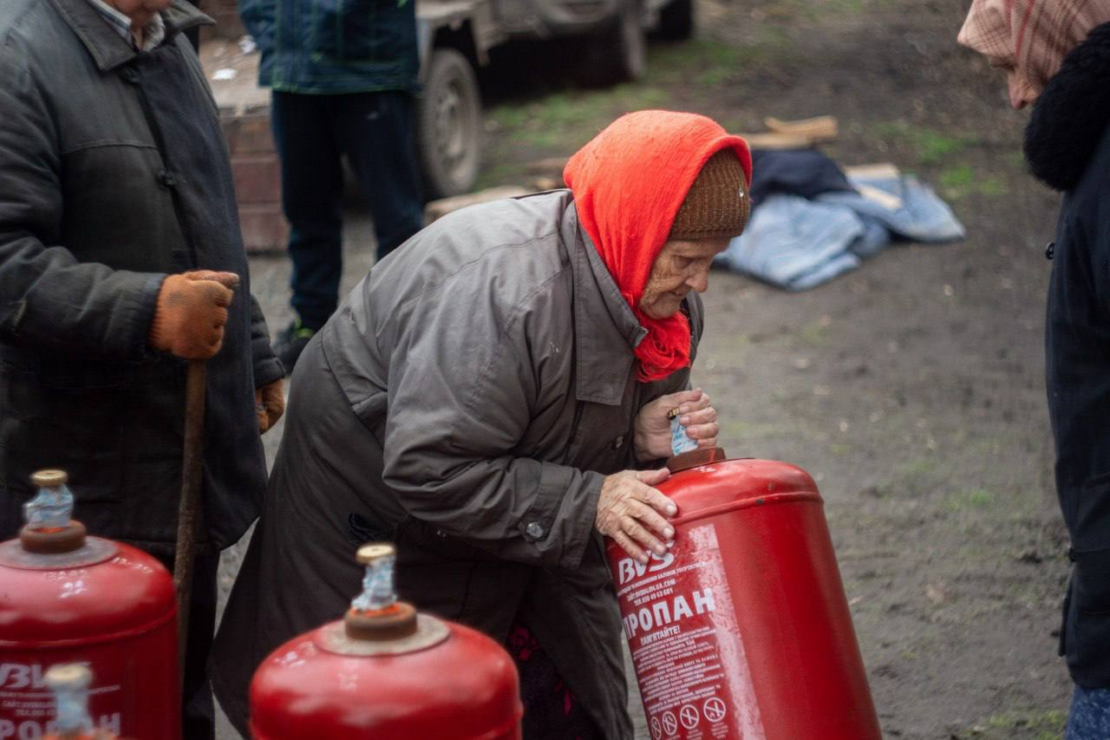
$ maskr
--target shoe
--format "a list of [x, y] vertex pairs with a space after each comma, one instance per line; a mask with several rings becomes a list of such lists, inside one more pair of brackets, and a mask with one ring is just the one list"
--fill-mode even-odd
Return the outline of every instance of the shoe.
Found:
[[311, 338], [316, 333], [315, 329], [304, 326], [299, 318], [284, 330], [279, 332], [273, 344], [273, 348], [285, 369], [287, 377], [292, 375], [296, 362]]

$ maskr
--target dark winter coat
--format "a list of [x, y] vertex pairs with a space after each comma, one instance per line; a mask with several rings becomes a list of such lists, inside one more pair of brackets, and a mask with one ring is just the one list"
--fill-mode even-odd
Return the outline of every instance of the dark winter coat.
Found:
[[1086, 42], [1072, 52], [1039, 99], [1026, 132], [1025, 153], [1035, 175], [1065, 195], [1054, 242], [1048, 252], [1053, 261], [1048, 303], [1046, 346], [1049, 407], [1056, 443], [1056, 481], [1059, 499], [1071, 541], [1072, 576], [1065, 604], [1061, 646], [1074, 681], [1085, 688], [1110, 688], [1110, 23], [1094, 29]]
[[157, 294], [165, 274], [200, 268], [237, 272], [242, 281], [231, 306], [223, 349], [208, 364], [204, 507], [207, 529], [199, 537], [218, 547], [234, 542], [256, 516], [265, 484], [265, 466], [254, 409], [254, 389], [281, 377], [282, 369], [270, 350], [261, 313], [251, 299], [228, 157], [215, 106], [195, 54], [181, 32], [210, 20], [179, 0], [166, 11], [167, 40], [149, 52], [136, 52], [86, 0], [0, 0], [0, 539], [14, 535], [21, 523], [20, 505], [31, 495], [30, 472], [47, 466], [67, 469], [77, 501], [76, 515], [95, 534], [122, 539], [165, 555], [173, 550], [182, 453], [185, 362], [150, 350], [147, 342]]
[[[645, 334], [579, 223], [570, 191], [557, 191], [465, 209], [434, 223], [374, 268], [305, 350], [293, 377], [285, 433], [261, 518], [216, 640], [213, 681], [222, 704], [239, 728], [245, 727], [247, 685], [252, 671], [269, 652], [296, 634], [341, 616], [361, 586], [354, 550], [365, 541], [393, 540], [399, 552], [396, 571], [399, 594], [424, 610], [478, 627], [504, 644], [514, 618], [528, 626], [608, 739], [631, 737], [621, 650], [621, 622], [595, 521], [602, 476], [635, 466], [632, 452], [633, 420], [645, 403], [688, 385], [688, 367], [654, 384], [636, 382], [633, 349]], [[702, 329], [700, 300], [693, 293], [687, 304], [695, 348]]]

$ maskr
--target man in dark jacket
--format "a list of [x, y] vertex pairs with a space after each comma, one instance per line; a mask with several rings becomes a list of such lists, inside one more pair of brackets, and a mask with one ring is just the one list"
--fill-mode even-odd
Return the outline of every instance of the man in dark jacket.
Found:
[[0, 0], [0, 345], [0, 539], [14, 536], [21, 523], [20, 507], [32, 494], [31, 471], [51, 466], [66, 469], [77, 500], [76, 513], [92, 533], [137, 544], [172, 566], [181, 478], [186, 360], [208, 360], [203, 500], [184, 687], [188, 738], [211, 736], [211, 701], [202, 669], [215, 621], [215, 573], [219, 550], [235, 542], [256, 517], [267, 477], [259, 432], [280, 416], [282, 368], [270, 349], [263, 316], [251, 298], [228, 157], [215, 108], [196, 56], [182, 32], [210, 20], [181, 0]]
[[281, 165], [283, 211], [291, 227], [288, 249], [293, 266], [291, 283], [296, 320], [279, 333], [274, 346], [289, 373], [312, 333], [320, 329], [336, 309], [342, 268], [341, 209], [344, 182], [341, 157], [346, 157], [371, 208], [380, 260], [422, 227], [422, 198], [414, 135], [414, 100], [419, 66], [416, 33], [415, 0], [347, 0], [240, 0], [242, 19], [261, 50], [259, 85], [272, 87], [271, 122]]
[[1026, 131], [1025, 154], [1034, 175], [1065, 195], [1054, 240], [1045, 252], [1052, 263], [1046, 330], [1046, 363], [1049, 410], [1055, 438], [1057, 492], [1071, 542], [1072, 575], [1063, 608], [1064, 623], [1059, 644], [1076, 687], [1066, 733], [1068, 740], [1104, 740], [1110, 736], [1110, 271], [1110, 25], [1110, 0], [1016, 0], [975, 0], [959, 40], [984, 54], [1008, 73], [1011, 101], [1016, 109], [1037, 102]]

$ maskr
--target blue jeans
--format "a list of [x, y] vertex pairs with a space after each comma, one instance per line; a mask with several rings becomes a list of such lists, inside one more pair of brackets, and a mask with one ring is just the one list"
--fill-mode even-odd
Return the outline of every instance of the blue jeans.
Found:
[[1110, 689], [1085, 689], [1076, 685], [1067, 725], [1066, 740], [1107, 740], [1110, 736]]
[[288, 250], [293, 264], [291, 284], [293, 292], [292, 304], [305, 327], [320, 329], [337, 307], [342, 264], [342, 218], [343, 174], [341, 158], [346, 155], [370, 208], [378, 243], [377, 254], [379, 261], [423, 226], [423, 204], [413, 127], [414, 99], [405, 92], [390, 92], [320, 95], [273, 92], [271, 118], [275, 144], [280, 158], [283, 209], [291, 228]]

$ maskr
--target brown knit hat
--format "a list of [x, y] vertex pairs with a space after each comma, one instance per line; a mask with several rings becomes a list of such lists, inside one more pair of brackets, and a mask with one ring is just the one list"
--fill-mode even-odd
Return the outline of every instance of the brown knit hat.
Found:
[[750, 213], [750, 200], [748, 196], [744, 170], [735, 151], [730, 148], [719, 151], [708, 159], [690, 188], [673, 222], [669, 238], [679, 240], [690, 240], [737, 236], [743, 231]]

